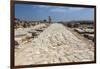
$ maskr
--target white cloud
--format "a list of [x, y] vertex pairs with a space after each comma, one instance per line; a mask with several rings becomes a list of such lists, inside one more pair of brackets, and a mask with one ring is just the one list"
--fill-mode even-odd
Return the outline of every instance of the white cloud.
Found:
[[57, 13], [63, 13], [69, 11], [71, 12], [78, 11], [85, 9], [86, 8], [76, 7], [55, 7], [57, 8], [53, 8], [49, 11]]
[[85, 9], [86, 8], [76, 7], [69, 7], [65, 6], [67, 7], [63, 7], [55, 6], [56, 7], [52, 6], [54, 7], [49, 11], [57, 13], [63, 13], [67, 11], [77, 11]]
[[33, 7], [37, 7], [44, 8], [62, 8], [60, 9], [67, 8], [62, 6], [58, 6], [46, 5], [33, 5]]
[[49, 11], [57, 13], [62, 13], [66, 12], [66, 8], [64, 7], [55, 7], [57, 8], [53, 8]]
[[65, 12], [65, 10], [55, 9], [49, 10], [52, 12], [60, 13]]
[[49, 8], [53, 6], [43, 5], [38, 5], [38, 7], [43, 8]]
[[67, 7], [60, 6], [56, 6], [44, 5], [33, 5], [33, 7], [43, 8], [50, 9], [50, 12], [59, 13], [63, 13], [67, 11], [67, 10], [72, 11], [76, 11], [83, 10], [85, 8], [77, 7], [69, 7], [65, 6]]
[[53, 6], [43, 5], [33, 5], [33, 7], [45, 8], [49, 8]]
[[80, 11], [78, 10], [83, 10], [85, 8], [77, 7], [69, 7], [68, 6], [69, 10]]

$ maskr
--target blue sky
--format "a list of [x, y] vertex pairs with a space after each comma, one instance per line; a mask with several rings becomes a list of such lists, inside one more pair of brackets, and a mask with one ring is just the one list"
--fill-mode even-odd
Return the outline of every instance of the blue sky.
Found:
[[69, 7], [65, 6], [67, 7], [61, 6], [56, 6], [42, 5], [37, 5], [23, 4], [15, 4], [15, 17], [20, 19], [23, 20], [30, 20], [34, 21], [48, 19], [48, 16], [51, 16], [52, 20], [55, 21], [65, 21], [80, 20], [94, 20], [94, 8], [89, 8], [75, 7]]

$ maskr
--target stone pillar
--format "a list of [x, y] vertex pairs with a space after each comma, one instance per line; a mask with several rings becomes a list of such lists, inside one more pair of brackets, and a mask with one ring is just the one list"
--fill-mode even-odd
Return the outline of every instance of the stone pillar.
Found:
[[49, 15], [48, 19], [48, 22], [51, 23], [51, 17]]

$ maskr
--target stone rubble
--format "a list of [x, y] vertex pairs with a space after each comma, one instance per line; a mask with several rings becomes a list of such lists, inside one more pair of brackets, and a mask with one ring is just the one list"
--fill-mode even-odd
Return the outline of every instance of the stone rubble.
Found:
[[94, 45], [90, 43], [86, 43], [83, 39], [79, 39], [78, 36], [80, 34], [76, 33], [78, 34], [77, 36], [72, 33], [68, 28], [61, 24], [56, 23], [52, 24], [37, 36], [37, 38], [31, 39], [30, 42], [29, 42], [25, 44], [23, 43], [19, 45], [23, 47], [17, 50], [15, 50], [15, 65], [27, 65], [34, 64], [32, 65], [37, 64], [44, 64], [59, 63], [63, 63], [76, 62], [93, 61], [94, 61], [94, 47], [93, 47]]

